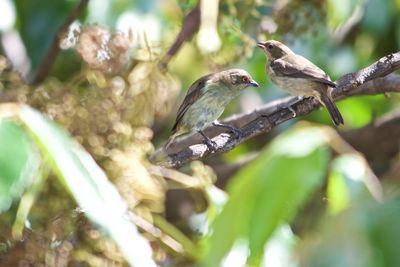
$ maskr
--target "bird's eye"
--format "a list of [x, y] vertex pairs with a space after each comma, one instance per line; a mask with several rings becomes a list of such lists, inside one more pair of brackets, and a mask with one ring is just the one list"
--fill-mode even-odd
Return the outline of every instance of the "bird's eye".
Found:
[[243, 76], [242, 79], [243, 84], [244, 83], [248, 83], [249, 82], [249, 78], [247, 76]]
[[273, 48], [273, 45], [271, 44], [270, 44], [266, 47], [270, 50], [274, 49]]

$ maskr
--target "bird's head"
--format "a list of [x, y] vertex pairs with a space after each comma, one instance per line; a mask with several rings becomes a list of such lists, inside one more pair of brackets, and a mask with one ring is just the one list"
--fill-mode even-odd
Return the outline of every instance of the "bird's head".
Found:
[[261, 42], [257, 43], [257, 46], [262, 49], [270, 60], [274, 60], [290, 54], [294, 54], [295, 53], [289, 49], [291, 48], [289, 48], [280, 42], [275, 40], [267, 40], [269, 41]]
[[216, 78], [225, 84], [232, 88], [239, 89], [244, 89], [250, 86], [254, 87], [258, 87], [259, 85], [258, 84], [251, 76], [247, 71], [240, 69], [230, 69], [220, 72], [219, 74]]

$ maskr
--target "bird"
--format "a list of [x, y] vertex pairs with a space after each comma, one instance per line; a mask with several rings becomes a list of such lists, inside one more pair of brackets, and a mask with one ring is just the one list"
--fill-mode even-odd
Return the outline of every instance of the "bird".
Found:
[[[333, 100], [332, 95], [333, 88], [336, 88], [336, 84], [330, 80], [329, 76], [325, 72], [310, 61], [302, 56], [294, 53], [291, 49], [279, 41], [273, 40], [269, 40], [264, 42], [258, 42], [257, 46], [263, 50], [267, 57], [266, 70], [272, 82], [285, 91], [292, 95], [301, 97], [315, 97], [320, 103], [326, 107], [335, 125], [345, 124], [343, 118]], [[296, 117], [296, 114], [293, 109], [289, 106], [289, 108]]]
[[172, 128], [172, 134], [164, 145], [167, 150], [177, 137], [194, 132], [198, 132], [202, 135], [204, 142], [210, 150], [216, 150], [216, 144], [204, 134], [203, 129], [211, 125], [229, 129], [235, 136], [241, 136], [241, 130], [229, 125], [220, 123], [216, 120], [220, 117], [228, 103], [240, 94], [246, 87], [259, 87], [258, 83], [254, 80], [248, 72], [242, 69], [235, 68], [212, 73], [203, 76], [194, 82], [190, 87], [183, 101], [178, 110], [175, 122]]

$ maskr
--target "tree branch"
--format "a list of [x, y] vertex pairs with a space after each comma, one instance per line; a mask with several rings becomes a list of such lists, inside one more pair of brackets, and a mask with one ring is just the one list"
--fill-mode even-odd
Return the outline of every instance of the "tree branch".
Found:
[[43, 60], [39, 66], [36, 74], [32, 82], [33, 85], [36, 85], [42, 82], [46, 77], [50, 71], [60, 50], [59, 44], [61, 36], [66, 33], [69, 27], [80, 15], [90, 0], [80, 0], [79, 4], [73, 9], [61, 27], [59, 28], [54, 36], [53, 41]]
[[[400, 109], [396, 109], [378, 118], [369, 124], [360, 128], [347, 130], [339, 132], [343, 139], [359, 152], [364, 155], [370, 165], [376, 174], [380, 176], [381, 173], [386, 171], [392, 163], [393, 158], [400, 152]], [[254, 159], [258, 154], [258, 152], [252, 152], [246, 154], [237, 161], [228, 164], [219, 162], [220, 163], [209, 162], [211, 165], [218, 178], [215, 185], [221, 188], [225, 188], [225, 185], [234, 174], [244, 166]], [[400, 177], [400, 171], [397, 171], [397, 177]]]
[[[242, 137], [236, 138], [226, 133], [221, 133], [221, 127], [209, 127], [205, 131], [208, 136], [217, 136], [212, 139], [217, 145], [216, 151], [210, 151], [206, 145], [202, 144], [202, 138], [197, 134], [191, 135], [178, 140], [176, 143], [171, 145], [170, 149], [167, 153], [161, 149], [157, 151], [152, 155], [151, 160], [158, 164], [171, 167], [178, 167], [187, 162], [207, 157], [211, 154], [225, 152], [229, 151], [239, 144], [261, 133], [268, 133], [276, 126], [284, 122], [293, 118], [292, 112], [286, 107], [295, 101], [297, 97], [289, 97], [278, 100], [268, 103], [249, 113], [241, 114], [233, 116], [223, 122], [229, 124], [241, 129], [243, 133]], [[335, 100], [339, 100], [356, 95], [364, 95], [377, 94], [389, 92], [400, 92], [400, 76], [394, 74], [386, 76], [400, 67], [400, 52], [383, 57], [371, 65], [356, 72], [344, 75], [336, 81], [337, 87], [333, 92], [333, 96]], [[316, 100], [311, 98], [307, 98], [293, 104], [292, 107], [296, 112], [297, 116], [306, 115], [316, 110], [320, 107], [320, 103]]]
[[372, 165], [371, 166], [377, 165], [381, 168], [390, 163], [391, 159], [399, 153], [400, 147], [400, 110], [398, 109], [388, 113], [372, 122], [372, 123], [360, 128], [341, 132], [340, 135], [358, 151], [360, 151]]
[[195, 8], [188, 13], [183, 22], [181, 30], [177, 36], [174, 42], [169, 49], [166, 55], [161, 59], [160, 64], [160, 69], [166, 69], [172, 57], [176, 55], [179, 50], [184, 42], [190, 40], [193, 36], [198, 30], [200, 25], [200, 18], [201, 14], [200, 5], [200, 0], [199, 1]]

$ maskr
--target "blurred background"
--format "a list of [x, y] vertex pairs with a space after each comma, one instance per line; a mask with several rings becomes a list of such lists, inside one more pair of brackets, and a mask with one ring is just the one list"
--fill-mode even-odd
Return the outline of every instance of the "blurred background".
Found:
[[[179, 106], [192, 82], [207, 73], [233, 67], [245, 68], [261, 86], [247, 90], [227, 107], [222, 117], [248, 112], [287, 95], [270, 82], [265, 72], [265, 56], [255, 43], [269, 39], [279, 40], [326, 71], [333, 80], [366, 67], [382, 57], [400, 50], [400, 0], [394, 0], [241, 0], [161, 0], [112, 1], [94, 0], [0, 0], [0, 266], [152, 266], [147, 263], [130, 259], [126, 251], [139, 250], [140, 244], [121, 240], [108, 209], [113, 210], [114, 186], [130, 214], [130, 227], [138, 230], [137, 237], [153, 254], [148, 260], [159, 266], [400, 266], [400, 256], [397, 250], [400, 237], [400, 199], [399, 195], [400, 175], [400, 95], [395, 93], [351, 97], [336, 103], [345, 120], [344, 127], [334, 128], [327, 111], [323, 108], [309, 115], [293, 119], [236, 147], [227, 153], [219, 154], [172, 169], [153, 164], [147, 159], [169, 136]], [[89, 163], [80, 156], [85, 152], [96, 161]], [[103, 187], [101, 169], [110, 183]], [[32, 120], [35, 109], [41, 118]], [[400, 82], [392, 86], [399, 92]], [[393, 81], [400, 81], [395, 71]]]

